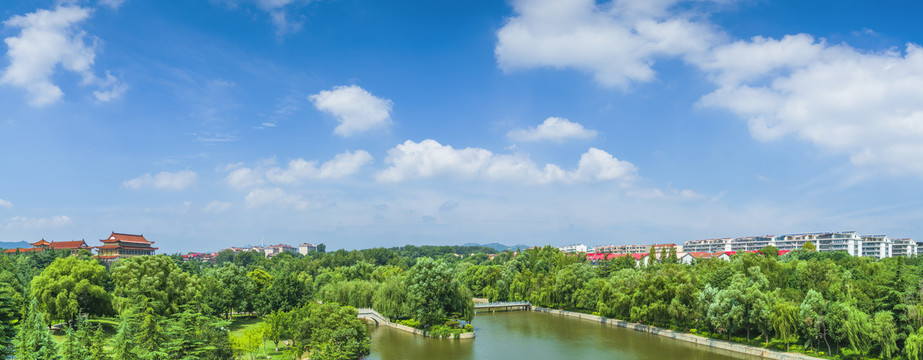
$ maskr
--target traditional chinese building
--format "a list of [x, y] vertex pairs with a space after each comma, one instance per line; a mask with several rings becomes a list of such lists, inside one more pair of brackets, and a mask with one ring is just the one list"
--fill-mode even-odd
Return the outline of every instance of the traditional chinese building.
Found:
[[149, 255], [153, 255], [158, 248], [150, 246], [155, 242], [146, 240], [143, 235], [138, 235], [118, 233], [112, 232], [109, 238], [100, 240], [104, 245], [97, 247], [97, 254], [99, 258], [107, 262], [113, 262], [119, 259], [136, 256]]
[[71, 241], [54, 241], [50, 242], [42, 238], [40, 241], [30, 244], [33, 248], [13, 249], [5, 250], [4, 253], [34, 252], [48, 250], [70, 250], [72, 255], [77, 255], [80, 250], [87, 250], [89, 251], [93, 248], [86, 244], [85, 240]]

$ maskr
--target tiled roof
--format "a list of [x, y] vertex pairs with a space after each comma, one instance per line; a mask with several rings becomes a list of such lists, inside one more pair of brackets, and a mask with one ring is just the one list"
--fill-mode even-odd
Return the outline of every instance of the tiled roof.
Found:
[[30, 245], [35, 246], [45, 246], [53, 244], [51, 243], [50, 243], [44, 239], [41, 239], [41, 240], [34, 243], [30, 243]]
[[77, 241], [56, 241], [49, 244], [55, 249], [90, 249], [90, 247], [86, 244], [84, 240]]
[[113, 232], [107, 239], [99, 240], [105, 243], [112, 242], [121, 242], [136, 243], [151, 244], [155, 242], [146, 240], [143, 235], [139, 235], [118, 233]]

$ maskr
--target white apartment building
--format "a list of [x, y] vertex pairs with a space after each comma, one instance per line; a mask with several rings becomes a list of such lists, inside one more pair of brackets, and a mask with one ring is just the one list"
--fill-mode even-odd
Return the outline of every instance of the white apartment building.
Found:
[[586, 245], [582, 244], [573, 244], [575, 245], [570, 245], [559, 247], [557, 249], [565, 253], [577, 253], [581, 252], [585, 253], [588, 252], [588, 248]]
[[778, 236], [774, 235], [757, 236], [734, 238], [724, 238], [687, 241], [683, 246], [684, 252], [754, 251], [770, 245], [782, 250], [796, 250], [801, 248], [805, 243], [810, 242], [815, 245], [817, 251], [825, 252], [836, 251], [844, 251], [853, 256], [865, 256], [874, 257], [878, 259], [895, 256], [914, 256], [918, 254], [918, 244], [909, 239], [892, 240], [884, 235], [873, 235], [861, 236], [852, 230], [843, 232], [826, 232], [790, 234]]
[[907, 238], [902, 238], [898, 239], [892, 239], [892, 256], [906, 256], [904, 257], [917, 256], [919, 253], [917, 243], [911, 239]]
[[307, 243], [303, 243], [299, 245], [298, 250], [299, 253], [306, 256], [310, 252], [316, 251], [316, 246], [312, 244]]

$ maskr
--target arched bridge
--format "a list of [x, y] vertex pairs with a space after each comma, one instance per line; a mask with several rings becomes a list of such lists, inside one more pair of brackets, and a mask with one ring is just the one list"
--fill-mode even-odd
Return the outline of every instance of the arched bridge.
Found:
[[373, 309], [369, 308], [357, 308], [359, 318], [364, 318], [369, 319], [373, 321], [378, 325], [385, 323], [390, 323], [390, 320], [379, 313]]

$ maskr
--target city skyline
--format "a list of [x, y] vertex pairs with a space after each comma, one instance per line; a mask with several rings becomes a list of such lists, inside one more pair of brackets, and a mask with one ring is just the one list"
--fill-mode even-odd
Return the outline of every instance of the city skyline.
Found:
[[146, 235], [166, 253], [211, 250], [260, 242], [326, 244], [328, 250], [434, 244], [494, 243], [535, 245], [665, 243], [748, 234], [850, 229], [923, 239], [923, 188], [923, 36], [913, 17], [923, 5], [909, 2], [883, 7], [872, 1], [791, 3], [736, 1], [579, 1], [427, 2], [210, 0], [167, 4], [131, 0], [13, 1], [0, 5], [0, 153], [0, 242], [97, 239], [112, 231]]

